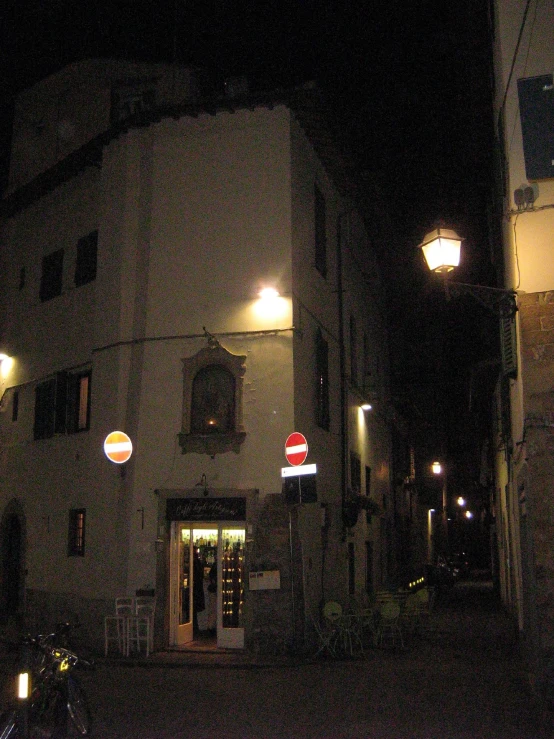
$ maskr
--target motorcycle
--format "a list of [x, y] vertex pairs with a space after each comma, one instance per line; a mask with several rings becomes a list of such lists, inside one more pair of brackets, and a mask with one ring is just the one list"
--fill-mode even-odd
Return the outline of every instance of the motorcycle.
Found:
[[21, 663], [16, 682], [16, 693], [11, 708], [5, 712], [0, 722], [0, 739], [60, 739], [73, 735], [88, 736], [91, 729], [91, 716], [85, 694], [73, 672], [77, 665], [92, 668], [93, 664], [60, 644], [67, 644], [67, 637], [72, 627], [68, 624], [59, 624], [55, 633], [23, 638], [21, 646]]

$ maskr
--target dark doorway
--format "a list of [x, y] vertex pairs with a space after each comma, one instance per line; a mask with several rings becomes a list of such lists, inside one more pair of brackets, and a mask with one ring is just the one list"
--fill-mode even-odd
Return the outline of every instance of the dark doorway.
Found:
[[1, 554], [2, 558], [2, 614], [6, 619], [20, 612], [21, 607], [22, 545], [22, 528], [20, 518], [12, 512], [5, 519], [2, 526]]

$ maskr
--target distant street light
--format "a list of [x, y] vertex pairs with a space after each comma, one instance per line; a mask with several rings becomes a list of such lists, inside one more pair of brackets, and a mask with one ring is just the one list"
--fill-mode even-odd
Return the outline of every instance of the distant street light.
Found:
[[446, 554], [448, 551], [448, 529], [447, 506], [447, 476], [446, 471], [438, 460], [435, 460], [431, 465], [432, 473], [438, 476], [442, 474], [443, 478], [442, 481], [442, 513], [441, 518], [442, 542], [444, 551], [441, 553]]
[[466, 504], [466, 500], [461, 496], [457, 498], [457, 503], [460, 507], [464, 507]]

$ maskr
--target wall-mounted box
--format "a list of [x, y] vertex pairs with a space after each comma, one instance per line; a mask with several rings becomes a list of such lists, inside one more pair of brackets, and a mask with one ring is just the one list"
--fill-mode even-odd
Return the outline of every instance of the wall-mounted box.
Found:
[[280, 572], [278, 569], [273, 571], [257, 571], [249, 573], [249, 590], [259, 590], [280, 589]]

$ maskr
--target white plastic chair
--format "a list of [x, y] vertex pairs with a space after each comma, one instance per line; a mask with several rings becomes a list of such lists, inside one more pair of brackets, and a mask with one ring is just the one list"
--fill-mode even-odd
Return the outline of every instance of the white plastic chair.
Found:
[[115, 613], [104, 616], [104, 626], [105, 656], [108, 656], [109, 646], [110, 642], [114, 642], [117, 646], [118, 651], [123, 654], [127, 655], [127, 643], [128, 621], [135, 611], [135, 599], [132, 597], [119, 597], [115, 599]]
[[155, 598], [151, 597], [137, 597], [135, 600], [135, 613], [128, 619], [127, 628], [127, 638], [126, 649], [127, 657], [134, 648], [140, 654], [141, 648], [144, 645], [146, 657], [153, 651], [153, 632], [155, 608], [156, 604]]

